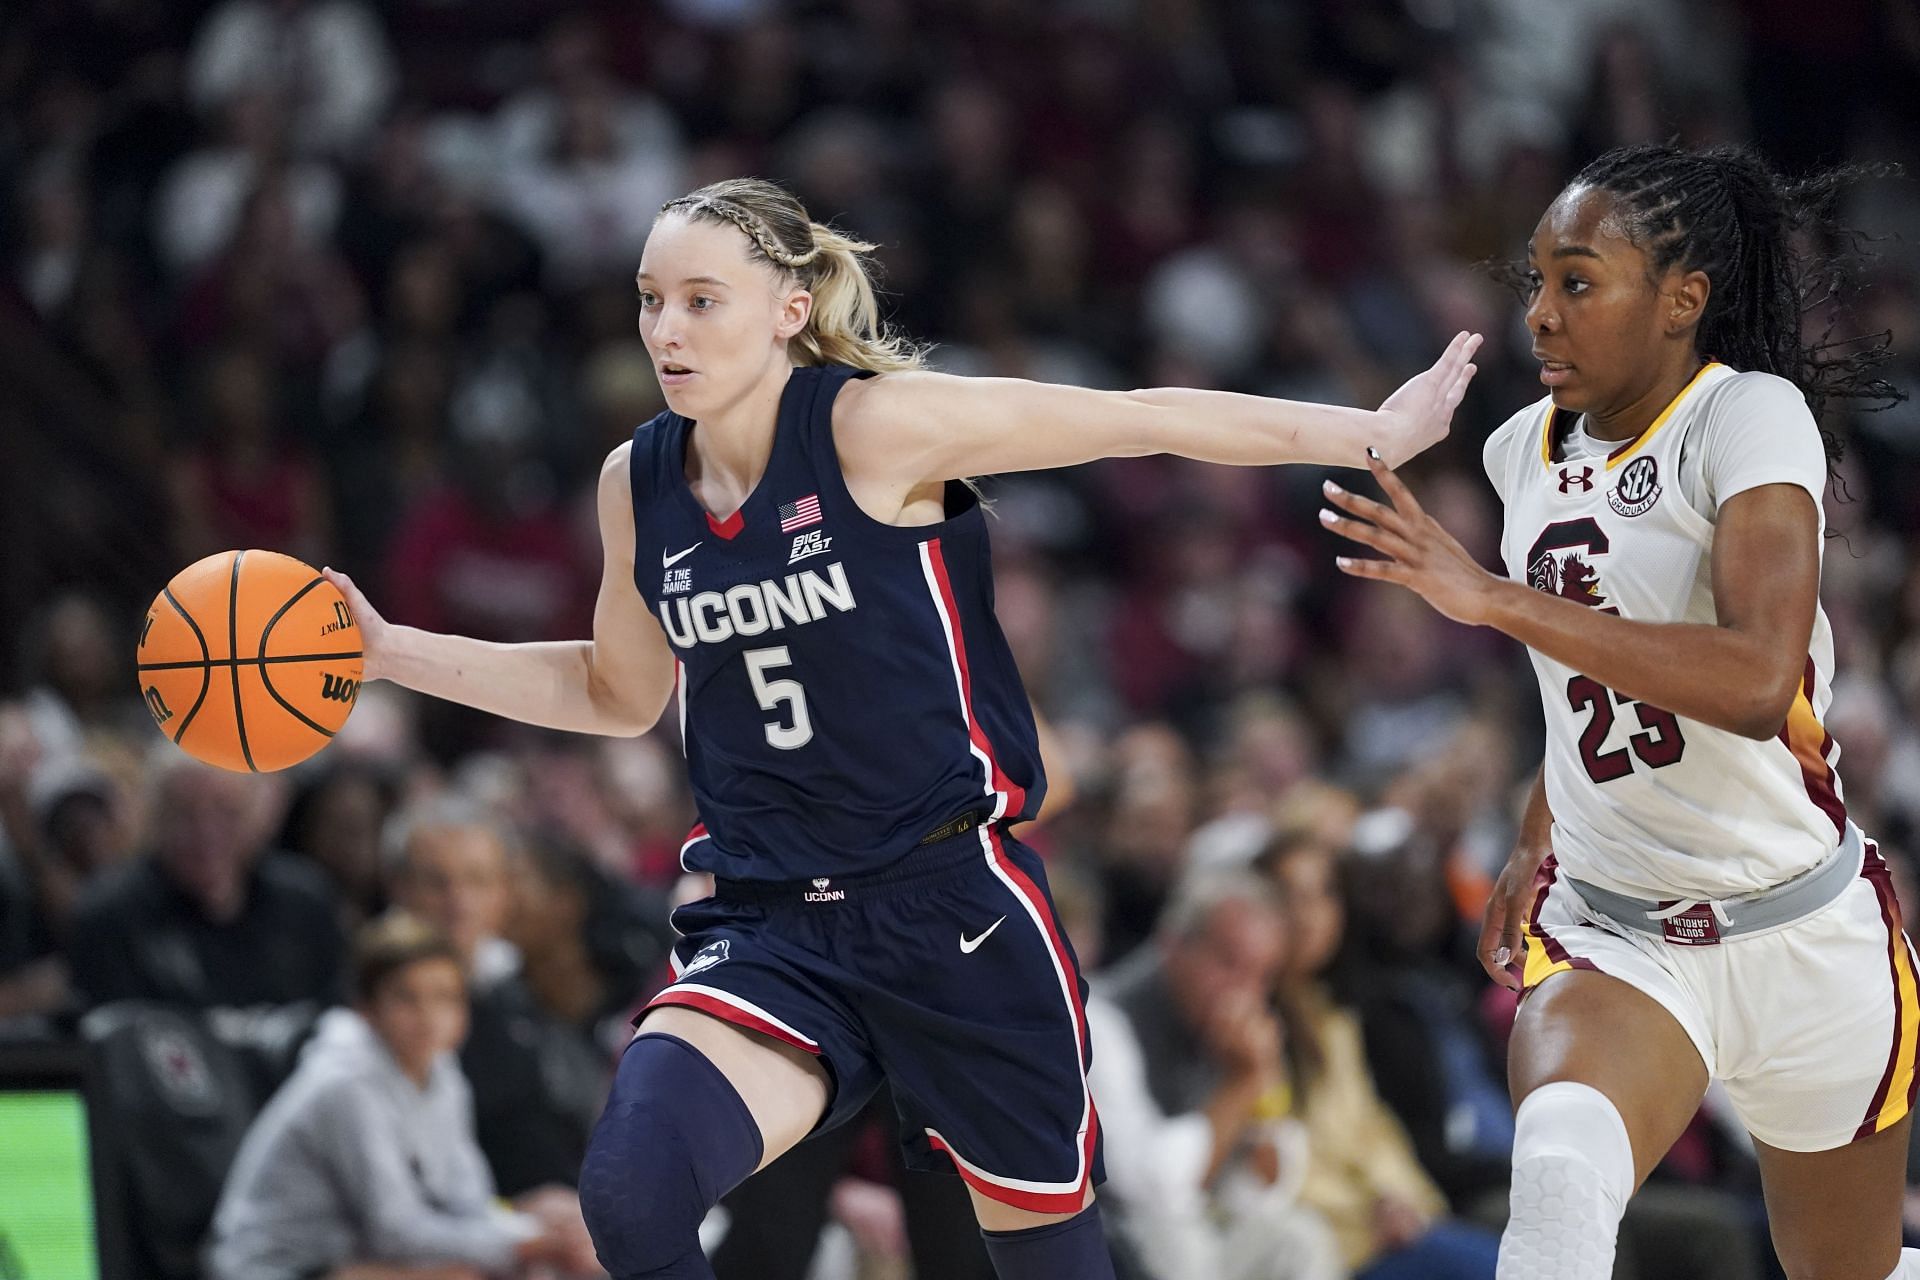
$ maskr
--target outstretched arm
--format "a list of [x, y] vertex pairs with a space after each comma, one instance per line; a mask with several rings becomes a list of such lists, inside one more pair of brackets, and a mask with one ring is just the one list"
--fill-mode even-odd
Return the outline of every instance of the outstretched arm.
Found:
[[598, 502], [605, 563], [594, 615], [593, 640], [505, 644], [387, 624], [347, 576], [329, 568], [325, 576], [344, 593], [362, 634], [366, 680], [388, 679], [414, 690], [524, 722], [562, 730], [618, 736], [635, 736], [652, 728], [672, 693], [676, 674], [674, 657], [657, 620], [649, 613], [633, 579], [634, 524], [628, 468], [630, 444], [623, 444], [608, 457], [599, 480]]
[[1820, 583], [1818, 512], [1810, 495], [1796, 484], [1768, 484], [1736, 494], [1722, 505], [1716, 525], [1711, 565], [1716, 624], [1653, 622], [1623, 618], [1487, 573], [1419, 504], [1407, 486], [1377, 459], [1370, 464], [1389, 501], [1381, 504], [1326, 483], [1327, 498], [1346, 515], [1323, 511], [1322, 522], [1337, 533], [1380, 552], [1385, 559], [1340, 558], [1338, 567], [1354, 576], [1400, 583], [1458, 622], [1493, 627], [1630, 699], [1761, 741], [1779, 734], [1802, 685]]
[[1441, 439], [1473, 373], [1479, 335], [1461, 333], [1432, 367], [1405, 384], [1377, 410], [1370, 411], [1207, 390], [1171, 388], [1115, 392], [1013, 379], [964, 377], [928, 372], [892, 373], [848, 385], [836, 403], [835, 436], [848, 479], [901, 490], [964, 477], [1067, 466], [1103, 458], [1162, 453], [1229, 465], [1267, 465], [1301, 462], [1360, 467], [1370, 446], [1401, 462]]

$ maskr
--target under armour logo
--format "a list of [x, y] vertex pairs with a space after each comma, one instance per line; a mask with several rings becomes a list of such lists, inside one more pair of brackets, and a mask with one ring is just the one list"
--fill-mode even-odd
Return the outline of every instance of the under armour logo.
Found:
[[1572, 486], [1577, 485], [1583, 493], [1593, 489], [1593, 478], [1594, 471], [1592, 466], [1583, 466], [1578, 474], [1574, 474], [1571, 467], [1562, 467], [1559, 471], [1558, 485], [1560, 494], [1570, 494]]

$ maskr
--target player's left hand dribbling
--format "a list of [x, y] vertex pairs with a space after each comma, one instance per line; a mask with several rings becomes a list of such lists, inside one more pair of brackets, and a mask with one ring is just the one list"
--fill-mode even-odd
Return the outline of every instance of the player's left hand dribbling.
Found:
[[1336, 557], [1337, 568], [1351, 576], [1394, 582], [1414, 591], [1451, 619], [1471, 625], [1481, 625], [1486, 619], [1490, 593], [1499, 580], [1479, 565], [1460, 543], [1422, 508], [1410, 490], [1371, 449], [1368, 464], [1388, 499], [1383, 503], [1349, 492], [1330, 480], [1323, 483], [1324, 495], [1344, 515], [1323, 508], [1320, 522], [1337, 534], [1379, 552], [1383, 558]]

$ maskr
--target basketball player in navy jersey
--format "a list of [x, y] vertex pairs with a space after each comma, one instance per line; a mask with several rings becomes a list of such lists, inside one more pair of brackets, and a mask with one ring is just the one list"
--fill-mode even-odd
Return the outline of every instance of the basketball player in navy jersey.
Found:
[[716, 876], [716, 893], [676, 912], [675, 980], [641, 1017], [581, 1172], [580, 1197], [602, 1261], [616, 1279], [711, 1277], [696, 1232], [723, 1193], [806, 1136], [855, 1115], [884, 1077], [893, 1084], [913, 1166], [955, 1168], [970, 1189], [997, 1273], [1008, 1280], [1079, 1280], [1113, 1275], [1092, 1200], [1101, 1165], [1080, 976], [1037, 859], [1009, 830], [1035, 813], [1045, 789], [1029, 705], [995, 617], [985, 519], [966, 477], [1161, 452], [1234, 465], [1363, 465], [1369, 445], [1397, 464], [1441, 438], [1471, 376], [1478, 335], [1460, 334], [1436, 363], [1371, 412], [1185, 388], [1119, 392], [924, 372], [916, 349], [880, 329], [860, 243], [815, 222], [788, 192], [759, 180], [727, 180], [666, 204], [638, 269], [639, 326], [670, 407], [607, 458], [598, 489], [605, 562], [591, 642], [502, 645], [388, 625], [337, 572], [363, 630], [366, 674], [536, 725], [600, 734], [642, 734], [674, 703], [701, 823], [687, 836], [682, 865]]

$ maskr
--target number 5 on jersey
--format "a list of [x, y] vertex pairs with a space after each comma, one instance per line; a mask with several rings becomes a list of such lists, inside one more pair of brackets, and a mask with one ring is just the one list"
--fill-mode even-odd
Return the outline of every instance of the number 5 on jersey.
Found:
[[765, 723], [764, 731], [767, 742], [777, 749], [792, 750], [804, 745], [814, 736], [804, 689], [800, 682], [791, 678], [767, 679], [767, 672], [792, 665], [789, 650], [785, 645], [743, 651], [743, 655], [759, 706], [766, 712], [780, 712], [782, 703], [786, 704], [785, 717]]

